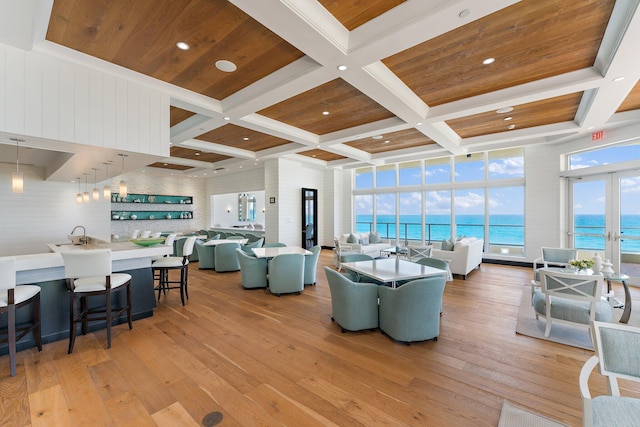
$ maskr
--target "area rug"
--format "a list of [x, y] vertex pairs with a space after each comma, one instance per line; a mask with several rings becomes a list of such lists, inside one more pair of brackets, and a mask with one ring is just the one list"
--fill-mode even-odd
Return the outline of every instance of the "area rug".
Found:
[[[531, 304], [531, 286], [526, 284], [523, 288], [521, 303], [519, 309], [516, 331], [519, 334], [581, 348], [589, 350], [593, 350], [589, 330], [583, 326], [573, 326], [569, 324], [553, 323], [549, 337], [544, 337], [545, 323], [544, 318], [536, 319], [534, 310]], [[628, 325], [640, 327], [640, 301], [633, 299], [632, 304], [633, 308]], [[618, 322], [623, 310], [621, 309], [614, 309], [613, 314], [614, 321]]]
[[550, 419], [513, 405], [504, 400], [502, 408], [498, 427], [567, 427], [565, 424], [559, 423]]

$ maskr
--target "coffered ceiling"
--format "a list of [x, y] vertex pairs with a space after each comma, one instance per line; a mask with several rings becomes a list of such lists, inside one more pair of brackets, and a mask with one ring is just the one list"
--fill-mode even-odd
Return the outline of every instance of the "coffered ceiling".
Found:
[[[33, 41], [33, 48], [63, 57], [69, 53], [59, 45], [101, 60], [104, 71], [129, 77], [134, 72], [170, 85], [171, 157], [151, 162], [151, 166], [198, 176], [213, 170], [229, 170], [282, 156], [321, 166], [346, 168], [542, 143], [559, 143], [593, 131], [616, 126], [640, 126], [640, 56], [636, 53], [640, 34], [639, 0], [498, 0], [478, 2], [471, 0], [259, 0], [54, 0], [33, 13], [47, 17], [33, 33], [43, 35]], [[189, 50], [178, 49], [177, 42], [188, 43]]]

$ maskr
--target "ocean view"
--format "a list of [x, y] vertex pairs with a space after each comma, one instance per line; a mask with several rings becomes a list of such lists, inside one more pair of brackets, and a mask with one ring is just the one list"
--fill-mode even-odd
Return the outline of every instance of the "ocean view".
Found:
[[[489, 244], [497, 245], [524, 246], [524, 215], [491, 215], [489, 227]], [[575, 238], [575, 248], [604, 251], [605, 219], [603, 215], [576, 215]], [[421, 240], [421, 215], [400, 215], [399, 230], [396, 230], [395, 215], [377, 215], [377, 230], [382, 238]], [[426, 215], [425, 239], [433, 242], [442, 240], [451, 236], [450, 215]], [[456, 219], [458, 236], [462, 235], [484, 239], [485, 228], [483, 215], [457, 215]], [[626, 236], [640, 237], [640, 215], [621, 215], [621, 235]], [[356, 232], [365, 232], [370, 231], [373, 220], [373, 215], [357, 215]], [[621, 252], [629, 252], [640, 253], [640, 240], [623, 240], [621, 244]]]

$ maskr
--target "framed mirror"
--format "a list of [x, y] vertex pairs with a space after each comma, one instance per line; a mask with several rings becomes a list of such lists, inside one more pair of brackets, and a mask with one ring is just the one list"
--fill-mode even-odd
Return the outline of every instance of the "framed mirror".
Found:
[[238, 196], [238, 220], [242, 222], [255, 221], [256, 217], [256, 197], [252, 194], [240, 193]]

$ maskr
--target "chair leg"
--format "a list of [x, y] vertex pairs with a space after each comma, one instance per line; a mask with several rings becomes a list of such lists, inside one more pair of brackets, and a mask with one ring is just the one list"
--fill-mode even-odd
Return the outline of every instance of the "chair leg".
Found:
[[35, 297], [34, 301], [33, 312], [33, 319], [34, 331], [33, 331], [36, 344], [39, 351], [42, 351], [41, 328], [41, 323], [40, 300], [40, 292], [38, 292]]
[[132, 315], [131, 294], [131, 284], [130, 282], [125, 285], [127, 287], [126, 292], [127, 315], [129, 329], [132, 330]]
[[86, 335], [88, 330], [88, 322], [87, 318], [88, 314], [88, 310], [87, 297], [82, 296], [81, 298], [80, 296], [81, 308], [81, 314], [80, 314], [82, 322], [82, 326], [81, 330], [83, 335]]
[[180, 295], [182, 304], [184, 307], [185, 303], [184, 297], [185, 291], [185, 276], [186, 276], [185, 272], [186, 270], [184, 268], [180, 270]]
[[16, 374], [16, 335], [15, 312], [15, 305], [11, 303], [8, 307], [8, 343], [10, 359], [10, 367], [11, 375], [13, 378]]
[[188, 300], [189, 299], [188, 290], [188, 264], [184, 267], [185, 273], [184, 286], [186, 299]]
[[68, 294], [70, 295], [70, 338], [69, 343], [68, 354], [71, 354], [73, 350], [76, 336], [76, 321], [77, 301], [76, 297], [72, 291]]

